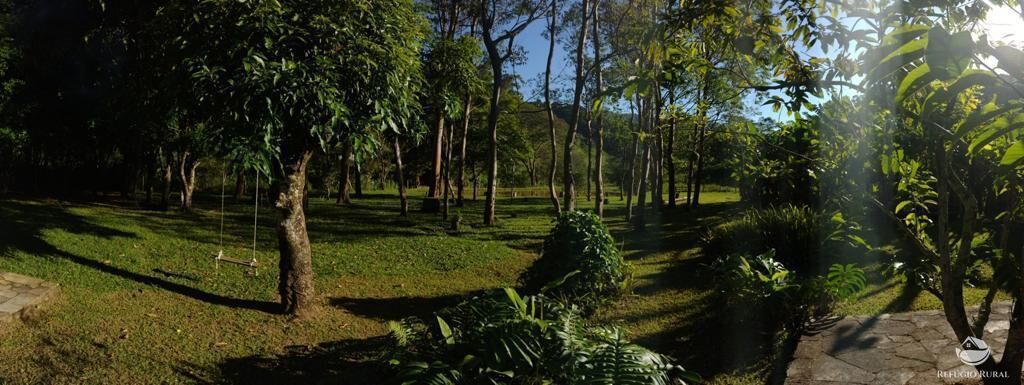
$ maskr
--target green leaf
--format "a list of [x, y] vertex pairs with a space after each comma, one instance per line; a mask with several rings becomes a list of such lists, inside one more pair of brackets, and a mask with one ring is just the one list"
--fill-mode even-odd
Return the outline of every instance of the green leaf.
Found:
[[962, 122], [956, 129], [956, 138], [961, 139], [969, 134], [975, 129], [981, 125], [986, 123], [1008, 112], [1022, 107], [1018, 105], [1009, 105], [1001, 106], [994, 101], [983, 105], [970, 114], [967, 118], [962, 120]]
[[444, 338], [447, 345], [455, 345], [455, 339], [451, 329], [447, 322], [440, 317], [436, 317], [439, 329], [441, 334]]
[[907, 200], [899, 203], [894, 210], [894, 213], [898, 214], [899, 213], [905, 208], [909, 205], [913, 203], [913, 201]]
[[938, 79], [945, 80], [957, 77], [970, 66], [974, 43], [968, 31], [964, 31], [951, 35], [941, 26], [937, 26], [928, 31], [928, 41], [925, 53], [925, 59]]
[[901, 104], [908, 95], [912, 94], [925, 85], [935, 79], [935, 75], [931, 73], [929, 65], [926, 63], [917, 67], [906, 76], [900, 84], [896, 94], [896, 102]]
[[928, 25], [920, 24], [912, 24], [908, 25], [904, 25], [899, 27], [887, 34], [883, 39], [883, 45], [889, 45], [904, 44], [908, 41], [916, 38], [928, 32], [932, 27]]
[[871, 71], [867, 77], [877, 80], [884, 78], [913, 61], [920, 58], [924, 55], [925, 49], [928, 43], [928, 35], [923, 38], [911, 41], [892, 52], [880, 61]]
[[969, 144], [968, 152], [972, 153], [976, 152], [978, 148], [982, 148], [1002, 136], [1010, 133], [1017, 129], [1024, 128], [1024, 115], [1018, 114], [1012, 118], [1006, 117], [1000, 117], [984, 127], [982, 133]]
[[1019, 162], [1024, 158], [1024, 141], [1017, 141], [1005, 152], [1000, 162], [1001, 165], [1005, 166], [1009, 166], [1014, 165]]
[[1014, 76], [1019, 80], [1024, 80], [1024, 52], [1015, 48], [1008, 46], [999, 46], [1001, 47], [996, 47], [992, 53], [998, 60], [998, 67], [1006, 71], [1010, 74]]
[[515, 307], [519, 310], [521, 314], [526, 314], [527, 309], [527, 305], [520, 295], [512, 288], [504, 288], [505, 293]]
[[972, 69], [966, 71], [956, 79], [957, 80], [947, 88], [951, 95], [956, 95], [972, 87], [981, 86], [981, 87], [993, 85], [997, 79], [990, 71], [984, 70]]

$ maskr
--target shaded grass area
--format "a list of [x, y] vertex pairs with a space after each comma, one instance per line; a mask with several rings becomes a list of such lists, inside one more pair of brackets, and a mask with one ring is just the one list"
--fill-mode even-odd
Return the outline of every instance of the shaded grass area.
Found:
[[[23, 325], [0, 326], [0, 383], [20, 384], [39, 383], [69, 384], [86, 383], [205, 383], [240, 382], [266, 362], [279, 362], [277, 356], [307, 356], [324, 350], [322, 361], [296, 370], [274, 370], [280, 375], [259, 379], [258, 383], [280, 383], [295, 379], [315, 379], [337, 371], [346, 360], [342, 355], [359, 355], [357, 347], [374, 345], [368, 342], [386, 332], [382, 321], [425, 313], [457, 302], [464, 296], [484, 289], [514, 285], [519, 272], [536, 258], [532, 249], [546, 231], [550, 218], [539, 214], [545, 207], [524, 204], [523, 211], [538, 210], [538, 214], [512, 216], [519, 202], [504, 202], [500, 226], [480, 227], [480, 205], [475, 202], [463, 209], [469, 229], [457, 236], [448, 234], [434, 214], [414, 213], [410, 218], [397, 217], [397, 198], [371, 195], [351, 207], [336, 207], [330, 201], [313, 199], [308, 217], [321, 311], [309, 320], [293, 321], [274, 312], [277, 254], [271, 211], [261, 211], [257, 233], [257, 258], [264, 267], [258, 276], [250, 276], [242, 269], [227, 264], [216, 269], [212, 258], [220, 247], [218, 203], [214, 196], [199, 200], [193, 213], [147, 211], [122, 205], [29, 200], [0, 200], [0, 270], [18, 272], [61, 284], [62, 298], [50, 304], [44, 315]], [[226, 215], [223, 247], [230, 256], [249, 258], [252, 239], [252, 205], [230, 204]]]
[[735, 310], [722, 307], [714, 290], [714, 278], [707, 273], [703, 265], [710, 261], [701, 256], [697, 244], [701, 231], [740, 214], [736, 195], [712, 195], [702, 207], [696, 210], [677, 208], [652, 217], [652, 224], [641, 231], [627, 231], [621, 226], [615, 227], [617, 239], [623, 241], [625, 256], [634, 266], [634, 278], [630, 293], [597, 315], [597, 322], [621, 325], [629, 330], [634, 341], [674, 357], [686, 368], [701, 373], [710, 383], [727, 384], [762, 384], [764, 379], [748, 373], [748, 367], [761, 360], [761, 350], [757, 345], [758, 336], [749, 335], [749, 331], [730, 328], [728, 320], [735, 317], [731, 312]]
[[[312, 199], [308, 218], [321, 311], [309, 320], [295, 321], [274, 313], [277, 252], [271, 211], [262, 210], [257, 231], [257, 257], [263, 267], [257, 277], [229, 264], [216, 269], [211, 258], [221, 247], [232, 257], [249, 258], [252, 239], [252, 205], [229, 202], [221, 243], [217, 197], [199, 196], [193, 213], [148, 211], [127, 205], [31, 200], [2, 200], [0, 208], [0, 268], [60, 283], [63, 292], [40, 318], [0, 328], [0, 383], [31, 384], [131, 383], [136, 384], [244, 383], [249, 384], [313, 383], [377, 384], [380, 378], [367, 362], [379, 353], [386, 320], [425, 315], [487, 289], [516, 285], [518, 274], [533, 261], [550, 226], [552, 212], [546, 198], [502, 199], [498, 205], [498, 226], [483, 227], [480, 201], [453, 210], [463, 217], [463, 232], [453, 235], [439, 216], [415, 211], [421, 191], [409, 193], [414, 210], [409, 218], [398, 217], [398, 199], [390, 193], [369, 194], [350, 206], [338, 207], [328, 200]], [[735, 192], [708, 192], [702, 208], [648, 211], [648, 226], [639, 231], [626, 224], [624, 203], [611, 193], [605, 219], [634, 269], [630, 293], [597, 314], [593, 322], [626, 326], [637, 343], [676, 357], [681, 365], [705, 375], [713, 384], [755, 384], [764, 380], [754, 369], [763, 362], [764, 335], [730, 326], [741, 310], [721, 306], [696, 245], [701, 230], [739, 215]], [[871, 271], [874, 283], [854, 301], [840, 306], [841, 314], [869, 314], [941, 307], [927, 295]], [[980, 289], [968, 289], [968, 297], [977, 300], [984, 294]], [[581, 199], [580, 207], [593, 205]]]
[[[482, 226], [482, 201], [468, 202], [466, 207], [452, 209], [463, 216], [463, 232], [450, 235], [439, 216], [414, 211], [409, 218], [397, 217], [398, 201], [392, 193], [366, 195], [350, 206], [338, 207], [331, 200], [313, 199], [307, 212], [321, 312], [308, 320], [294, 321], [274, 312], [277, 256], [272, 213], [264, 208], [259, 214], [255, 254], [262, 267], [258, 277], [230, 264], [215, 268], [212, 258], [222, 248], [229, 256], [245, 259], [252, 255], [252, 204], [229, 201], [221, 235], [219, 202], [216, 196], [196, 196], [196, 209], [191, 213], [147, 211], [133, 204], [6, 199], [0, 203], [0, 270], [18, 272], [61, 284], [61, 298], [47, 305], [43, 317], [0, 328], [0, 384], [161, 383], [375, 383], [374, 373], [363, 365], [379, 348], [385, 320], [428, 314], [480, 291], [515, 285], [520, 272], [533, 262], [552, 221], [546, 198], [504, 199], [499, 202], [498, 226]], [[610, 193], [609, 220], [627, 243], [652, 241], [625, 234], [623, 202]], [[687, 248], [687, 244], [650, 244], [650, 254], [661, 248]], [[733, 200], [733, 193], [705, 193], [711, 199]], [[421, 190], [409, 193], [415, 211]], [[582, 207], [593, 203], [581, 200]]]

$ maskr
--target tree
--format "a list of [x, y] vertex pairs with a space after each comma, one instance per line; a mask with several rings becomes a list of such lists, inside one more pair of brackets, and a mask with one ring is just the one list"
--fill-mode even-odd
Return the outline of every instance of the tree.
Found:
[[[897, 108], [892, 116], [913, 131], [921, 149], [916, 155], [901, 148], [893, 152], [880, 154], [882, 173], [897, 175], [902, 181], [896, 191], [899, 197], [895, 207], [888, 207], [876, 199], [875, 203], [891, 217], [915, 249], [918, 260], [911, 261], [916, 276], [923, 277], [922, 285], [941, 300], [947, 320], [959, 341], [983, 335], [996, 290], [1007, 290], [1014, 301], [1005, 353], [998, 362], [993, 356], [977, 366], [979, 371], [1003, 375], [981, 377], [986, 384], [1016, 384], [1021, 382], [1021, 371], [1024, 360], [1024, 276], [1019, 267], [1024, 261], [1024, 248], [1009, 239], [1013, 223], [1021, 219], [1023, 174], [1020, 165], [1024, 158], [1023, 124], [1024, 76], [1020, 65], [1024, 52], [1008, 46], [991, 47], [986, 40], [975, 41], [970, 32], [960, 24], [954, 4], [947, 18], [932, 24], [926, 17], [916, 18], [914, 22], [883, 31], [867, 61], [871, 66], [866, 72], [870, 95], [880, 99], [892, 98]], [[995, 269], [989, 295], [974, 318], [967, 313], [964, 294], [968, 268], [981, 257]], [[998, 60], [998, 70], [982, 60], [983, 55]], [[987, 213], [997, 213], [993, 220], [982, 220]], [[910, 9], [907, 16], [914, 17], [916, 10]]]
[[557, 143], [555, 127], [555, 117], [551, 97], [551, 83], [552, 65], [558, 28], [556, 24], [559, 13], [558, 0], [551, 0], [551, 6], [548, 12], [547, 32], [549, 43], [544, 78], [544, 101], [547, 114], [551, 154], [548, 176], [548, 187], [549, 197], [556, 212], [560, 213], [561, 208], [555, 188], [555, 184], [557, 159]]
[[351, 139], [347, 138], [342, 139], [343, 144], [342, 145], [343, 148], [341, 156], [339, 158], [340, 165], [339, 170], [339, 190], [336, 202], [337, 205], [348, 205], [352, 203], [350, 194], [352, 162], [353, 156], [353, 144]]
[[569, 127], [564, 145], [563, 160], [563, 198], [562, 203], [564, 211], [572, 211], [575, 207], [575, 183], [572, 173], [572, 151], [579, 122], [581, 103], [586, 80], [585, 71], [585, 50], [588, 33], [588, 26], [591, 15], [589, 8], [591, 0], [581, 0], [580, 25], [576, 39], [575, 59], [576, 71], [572, 105], [569, 120]]
[[186, 21], [180, 41], [197, 84], [197, 99], [210, 102], [210, 118], [220, 129], [217, 133], [222, 139], [235, 138], [257, 144], [274, 160], [268, 171], [273, 175], [272, 200], [278, 219], [277, 230], [280, 253], [280, 275], [278, 288], [283, 312], [305, 317], [313, 310], [315, 298], [311, 254], [303, 207], [307, 167], [312, 156], [346, 134], [355, 136], [384, 131], [403, 133], [413, 127], [412, 118], [417, 115], [415, 97], [419, 76], [419, 53], [424, 23], [409, 0], [305, 0], [283, 3], [273, 0], [246, 1], [214, 0], [193, 5], [183, 16]]
[[593, 8], [593, 41], [595, 76], [595, 97], [593, 109], [596, 116], [596, 131], [591, 140], [596, 140], [596, 150], [594, 161], [594, 171], [593, 176], [595, 187], [595, 213], [599, 218], [603, 218], [603, 213], [605, 194], [604, 195], [603, 163], [604, 141], [603, 100], [605, 91], [604, 87], [600, 21], [600, 0], [595, 0]]
[[504, 65], [515, 52], [515, 38], [534, 21], [543, 15], [544, 1], [495, 0], [479, 1], [477, 11], [483, 40], [492, 74], [492, 81], [487, 122], [489, 130], [488, 146], [489, 150], [487, 177], [487, 188], [484, 211], [484, 225], [495, 225], [496, 196], [498, 163], [498, 135], [497, 130], [500, 111], [499, 107], [505, 82]]

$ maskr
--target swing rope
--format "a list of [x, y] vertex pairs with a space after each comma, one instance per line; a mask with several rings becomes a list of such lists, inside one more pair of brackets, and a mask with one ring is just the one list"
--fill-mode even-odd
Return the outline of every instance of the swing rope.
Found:
[[220, 220], [219, 243], [219, 248], [223, 251], [223, 243], [224, 221], [225, 199], [225, 190], [226, 172], [222, 169], [222, 180], [220, 202], [221, 203], [220, 210]]
[[219, 270], [219, 262], [226, 262], [247, 267], [253, 269], [254, 276], [258, 276], [258, 263], [256, 257], [256, 251], [258, 224], [259, 200], [260, 200], [259, 191], [260, 172], [257, 169], [256, 180], [256, 188], [254, 197], [255, 205], [253, 216], [253, 232], [252, 255], [249, 261], [227, 257], [224, 255], [223, 244], [224, 221], [225, 211], [225, 195], [226, 173], [222, 171], [221, 202], [219, 245], [220, 249], [215, 258], [215, 265], [217, 270]]
[[259, 195], [259, 191], [260, 173], [257, 169], [256, 178], [256, 182], [255, 191], [256, 195], [255, 200], [255, 205], [253, 219], [254, 217], [253, 234], [253, 238], [252, 257], [250, 263], [253, 267], [258, 276], [258, 272], [256, 256], [257, 228], [260, 196]]

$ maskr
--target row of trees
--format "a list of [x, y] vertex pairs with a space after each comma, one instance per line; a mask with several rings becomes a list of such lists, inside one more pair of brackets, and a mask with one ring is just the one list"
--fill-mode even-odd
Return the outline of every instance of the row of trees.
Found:
[[[577, 180], [586, 180], [588, 200], [593, 182], [595, 209], [602, 210], [608, 152], [628, 166], [612, 168], [630, 206], [646, 207], [646, 195], [660, 207], [667, 164], [670, 194], [675, 196], [675, 147], [688, 151], [682, 141], [673, 145], [676, 129], [698, 121], [661, 96], [662, 83], [647, 75], [667, 29], [649, 27], [666, 24], [665, 10], [656, 2], [584, 1], [428, 1], [418, 5], [406, 0], [304, 1], [285, 3], [269, 0], [191, 2], [185, 1], [86, 3], [66, 1], [32, 2], [12, 0], [3, 3], [3, 156], [13, 164], [2, 173], [4, 188], [53, 194], [118, 189], [129, 198], [142, 186], [150, 200], [157, 189], [166, 208], [173, 183], [180, 186], [182, 208], [189, 209], [203, 167], [234, 175], [236, 195], [242, 195], [247, 174], [272, 180], [269, 198], [277, 211], [282, 273], [279, 289], [285, 313], [303, 314], [313, 298], [311, 262], [303, 209], [311, 172], [323, 184], [334, 176], [340, 204], [352, 200], [347, 191], [362, 184], [363, 172], [394, 180], [400, 191], [403, 215], [408, 209], [405, 178], [426, 168], [428, 196], [448, 210], [450, 197], [462, 201], [468, 180], [485, 183], [485, 223], [494, 224], [499, 170], [514, 178], [517, 160], [534, 184], [543, 171], [539, 159], [548, 160], [548, 185], [554, 209], [575, 209]], [[539, 20], [547, 20], [549, 63], [559, 42], [575, 52], [570, 101], [558, 104], [551, 63], [543, 79], [544, 102], [524, 102], [517, 77], [506, 73], [508, 65], [522, 60], [521, 33]], [[693, 190], [700, 191], [706, 133], [690, 136]], [[325, 153], [338, 162], [313, 160]], [[562, 196], [555, 194], [561, 168]], [[663, 111], [678, 111], [672, 119], [663, 119]], [[585, 158], [586, 172], [573, 168]], [[576, 142], [585, 137], [586, 156]]]
[[[86, 3], [55, 0], [43, 2], [4, 2], [2, 52], [3, 156], [21, 169], [0, 171], [0, 178], [32, 180], [56, 191], [57, 179], [83, 189], [101, 189], [112, 182], [133, 194], [138, 176], [167, 192], [176, 174], [187, 208], [199, 166], [214, 159], [270, 177], [281, 253], [279, 290], [284, 312], [304, 316], [314, 305], [313, 273], [303, 205], [311, 168], [338, 167], [339, 200], [345, 203], [351, 172], [395, 179], [406, 212], [406, 175], [426, 174], [430, 200], [446, 214], [450, 200], [464, 197], [467, 180], [485, 183], [484, 223], [495, 224], [499, 173], [524, 158], [527, 173], [545, 175], [553, 211], [578, 209], [581, 184], [593, 185], [594, 210], [601, 215], [609, 175], [621, 188], [629, 220], [642, 226], [649, 208], [696, 205], [720, 150], [734, 156], [722, 163], [741, 181], [746, 200], [766, 206], [791, 201], [845, 212], [876, 232], [866, 241], [905, 244], [904, 272], [941, 300], [958, 339], [983, 334], [988, 306], [972, 319], [964, 309], [963, 286], [972, 265], [989, 264], [995, 272], [992, 293], [1003, 290], [1019, 302], [1023, 296], [1022, 245], [1010, 235], [1021, 228], [1023, 52], [977, 33], [989, 5], [979, 1], [951, 0], [895, 6], [889, 2], [820, 2], [815, 0], [670, 2], [649, 0], [437, 0], [414, 4], [411, 0], [185, 1]], [[521, 35], [533, 24], [543, 22], [549, 38], [546, 72], [536, 100], [525, 101], [517, 78], [506, 71], [522, 59]], [[1020, 374], [1024, 313], [1013, 318], [1006, 356], [981, 368]], [[556, 103], [553, 57], [558, 42], [571, 53], [572, 74], [564, 103]], [[754, 98], [794, 116], [783, 128], [741, 118]], [[687, 199], [678, 199], [685, 178]], [[832, 101], [817, 107], [831, 90]]]

